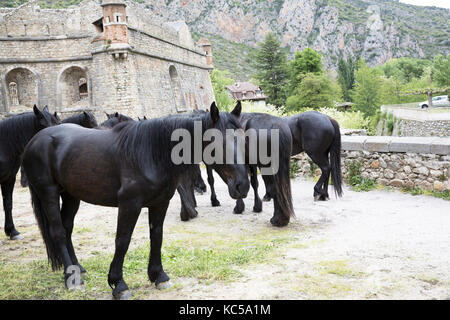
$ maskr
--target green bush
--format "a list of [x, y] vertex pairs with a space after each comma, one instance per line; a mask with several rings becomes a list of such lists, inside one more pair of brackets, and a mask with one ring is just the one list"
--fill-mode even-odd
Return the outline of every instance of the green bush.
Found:
[[353, 160], [348, 166], [348, 173], [347, 178], [348, 182], [354, 191], [369, 191], [375, 189], [377, 185], [375, 180], [370, 178], [365, 178], [361, 176], [362, 170], [362, 163], [357, 160]]

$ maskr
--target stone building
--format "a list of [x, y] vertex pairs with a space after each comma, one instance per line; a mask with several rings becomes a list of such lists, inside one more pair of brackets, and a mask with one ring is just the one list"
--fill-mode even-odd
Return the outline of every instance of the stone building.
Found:
[[41, 9], [36, 1], [31, 1], [15, 9], [0, 8], [0, 115], [15, 113], [28, 110], [35, 104], [41, 107], [48, 105], [50, 109], [67, 114], [83, 108], [92, 110], [97, 115], [118, 111], [133, 117], [144, 116], [153, 117], [196, 109], [206, 109], [214, 99], [209, 73], [213, 69], [210, 43], [206, 41], [195, 44], [188, 27], [184, 21], [167, 22], [161, 21], [142, 5], [131, 1], [115, 0], [85, 0], [76, 7], [65, 9]]
[[265, 95], [260, 87], [249, 82], [236, 82], [232, 85], [227, 86], [228, 94], [229, 92], [230, 97], [238, 101], [249, 101], [256, 105], [265, 106], [266, 104], [266, 99], [269, 98]]

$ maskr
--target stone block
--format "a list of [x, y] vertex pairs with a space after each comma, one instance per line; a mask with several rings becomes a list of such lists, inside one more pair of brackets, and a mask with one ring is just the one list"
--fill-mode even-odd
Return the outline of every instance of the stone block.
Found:
[[389, 152], [389, 144], [391, 140], [392, 137], [386, 136], [371, 136], [367, 137], [364, 143], [364, 150], [372, 152]]
[[364, 149], [364, 143], [367, 137], [361, 136], [341, 136], [341, 147], [343, 150], [354, 151], [360, 151]]
[[436, 138], [431, 144], [431, 148], [430, 153], [441, 155], [450, 155], [450, 138]]
[[404, 184], [402, 180], [398, 179], [394, 179], [390, 181], [390, 185], [394, 187], [403, 187]]
[[393, 137], [389, 145], [389, 152], [403, 152], [418, 153], [422, 153], [426, 154], [431, 153], [431, 143], [437, 138], [419, 137]]

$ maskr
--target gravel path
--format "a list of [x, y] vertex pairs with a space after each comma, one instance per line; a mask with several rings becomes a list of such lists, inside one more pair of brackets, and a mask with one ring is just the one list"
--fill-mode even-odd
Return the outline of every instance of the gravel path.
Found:
[[[228, 197], [225, 185], [216, 177], [216, 188], [222, 207], [212, 208], [209, 203], [209, 193], [197, 196], [199, 217], [185, 224], [179, 220], [179, 198], [176, 194], [170, 205], [165, 226], [165, 242], [177, 239], [183, 231], [201, 230], [222, 236], [244, 235], [249, 232], [288, 232], [294, 239], [279, 251], [277, 257], [265, 263], [249, 265], [241, 271], [244, 276], [237, 281], [214, 281], [208, 285], [194, 278], [177, 278], [171, 280], [179, 285], [178, 289], [163, 291], [151, 290], [148, 298], [155, 299], [365, 299], [450, 299], [450, 202], [427, 196], [414, 196], [396, 191], [378, 190], [362, 193], [344, 189], [344, 198], [315, 203], [312, 198], [313, 182], [297, 179], [292, 181], [296, 218], [282, 231], [269, 225], [269, 220], [272, 215], [273, 203], [264, 203], [264, 212], [257, 214], [250, 211], [253, 205], [253, 191], [245, 201], [247, 208], [243, 215], [232, 215], [234, 201]], [[74, 242], [80, 259], [89, 257], [93, 251], [112, 252], [114, 248], [114, 237], [117, 212], [113, 209], [83, 204], [74, 223], [79, 230], [85, 230], [74, 235]], [[17, 187], [14, 196], [14, 216], [17, 228], [26, 236], [21, 242], [8, 241], [0, 228], [0, 260], [13, 259], [20, 262], [27, 262], [37, 259], [47, 259], [31, 209], [28, 191]], [[147, 220], [144, 212], [140, 218], [134, 234], [130, 249], [148, 240]], [[0, 226], [5, 222], [1, 209]], [[264, 187], [260, 187], [260, 195], [264, 195]]]

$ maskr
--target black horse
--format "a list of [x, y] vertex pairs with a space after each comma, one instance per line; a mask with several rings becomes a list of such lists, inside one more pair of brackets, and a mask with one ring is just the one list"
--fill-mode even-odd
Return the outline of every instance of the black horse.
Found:
[[342, 187], [341, 160], [341, 137], [339, 125], [337, 121], [326, 115], [315, 111], [309, 111], [297, 115], [289, 116], [284, 118], [291, 130], [293, 141], [293, 146], [291, 155], [296, 155], [304, 151], [321, 170], [321, 175], [318, 181], [314, 187], [313, 199], [324, 201], [329, 199], [328, 186], [330, 175], [332, 180], [334, 189], [337, 196], [341, 197], [343, 192]]
[[107, 117], [107, 120], [102, 123], [101, 123], [100, 127], [107, 128], [112, 128], [118, 124], [122, 122], [130, 121], [134, 121], [132, 118], [122, 114], [116, 112], [112, 114], [105, 113]]
[[[131, 236], [142, 207], [148, 207], [151, 245], [148, 273], [150, 281], [156, 283], [157, 287], [164, 287], [169, 278], [164, 271], [161, 262], [161, 249], [164, 220], [169, 203], [178, 185], [183, 172], [193, 164], [188, 163], [174, 164], [172, 157], [172, 149], [179, 144], [171, 139], [174, 129], [184, 129], [195, 139], [194, 130], [194, 122], [201, 123], [202, 136], [206, 129], [214, 128], [225, 134], [225, 128], [232, 126], [236, 129], [241, 128], [236, 115], [231, 113], [220, 113], [213, 102], [210, 112], [193, 118], [172, 116], [144, 121], [127, 121], [119, 124], [110, 130], [95, 130], [67, 124], [46, 129], [32, 139], [26, 148], [23, 159], [24, 169], [29, 179], [34, 211], [47, 249], [47, 254], [54, 270], [64, 266], [65, 281], [70, 279], [69, 266], [79, 265], [72, 245], [71, 236], [74, 218], [79, 206], [80, 200], [93, 204], [119, 208], [114, 257], [111, 264], [108, 279], [115, 298], [125, 298], [129, 296], [128, 288], [124, 280], [122, 271], [124, 258], [130, 242]], [[245, 165], [215, 165], [215, 169], [226, 174], [229, 192], [232, 198], [246, 198], [249, 186]], [[195, 140], [193, 144], [199, 143], [203, 151], [208, 142]]]
[[[286, 122], [290, 129], [292, 137], [292, 145], [291, 156], [295, 155], [305, 151], [310, 158], [318, 165], [322, 172], [321, 176], [314, 187], [313, 199], [323, 201], [329, 199], [328, 186], [330, 174], [332, 179], [335, 192], [338, 197], [342, 196], [342, 181], [340, 153], [341, 143], [340, 129], [337, 121], [319, 112], [312, 111], [300, 114], [281, 118]], [[252, 186], [254, 190], [255, 200], [253, 211], [260, 212], [262, 208], [261, 201], [257, 192], [258, 184], [255, 172], [255, 168], [250, 167], [251, 178]], [[211, 190], [211, 202], [213, 206], [221, 206], [214, 191], [214, 180], [212, 170], [207, 167], [208, 180]], [[266, 176], [262, 176], [266, 187], [266, 193], [263, 199], [265, 201], [270, 201], [273, 197], [270, 191], [272, 187]], [[255, 113], [243, 113], [241, 122], [254, 118], [259, 118], [261, 114]], [[244, 209], [244, 205], [242, 201], [238, 200], [237, 205], [234, 210], [235, 213], [241, 213]]]
[[21, 164], [21, 157], [26, 145], [38, 131], [44, 128], [58, 124], [59, 122], [55, 115], [50, 114], [46, 106], [42, 112], [34, 105], [33, 111], [16, 115], [6, 119], [0, 122], [0, 181], [3, 200], [3, 205], [5, 213], [5, 233], [12, 240], [17, 240], [23, 238], [15, 228], [12, 217], [13, 199], [13, 191], [16, 179], [16, 176]]
[[94, 128], [99, 126], [95, 117], [91, 112], [87, 111], [84, 111], [78, 114], [74, 115], [73, 115], [63, 120], [62, 119], [62, 123], [70, 123], [79, 125], [86, 128]]
[[[61, 121], [56, 112], [54, 114], [55, 118], [62, 123], [70, 123], [79, 125], [86, 128], [93, 128], [98, 127], [98, 125], [95, 117], [91, 112], [83, 111], [84, 112], [74, 115], [73, 115]], [[28, 187], [28, 181], [22, 167], [21, 168], [21, 178], [20, 182], [22, 187]]]
[[[274, 201], [274, 214], [270, 221], [272, 225], [280, 227], [288, 224], [291, 217], [295, 215], [293, 210], [290, 179], [290, 157], [292, 146], [292, 139], [289, 127], [285, 121], [281, 118], [267, 114], [261, 113], [242, 113], [240, 120], [242, 127], [246, 130], [254, 130], [257, 134], [257, 139], [256, 144], [260, 145], [260, 131], [267, 130], [267, 136], [264, 141], [267, 145], [270, 157], [278, 156], [279, 162], [279, 166], [278, 171], [274, 174], [265, 174], [263, 177], [266, 187], [267, 192]], [[254, 203], [253, 212], [262, 212], [262, 202], [257, 192], [258, 184], [257, 174], [258, 168], [267, 168], [268, 164], [263, 164], [259, 156], [259, 147], [257, 152], [257, 163], [250, 164], [247, 154], [247, 162], [249, 170], [251, 184], [254, 190]], [[211, 200], [212, 206], [221, 206], [217, 198], [214, 187], [213, 168], [207, 165], [208, 182], [211, 190]], [[270, 150], [271, 136], [269, 130], [272, 129], [278, 130], [279, 134], [279, 146], [278, 150]], [[238, 199], [233, 212], [239, 214], [245, 210], [245, 205], [242, 199]], [[247, 153], [250, 152], [247, 141]], [[240, 101], [236, 104], [240, 107]]]

